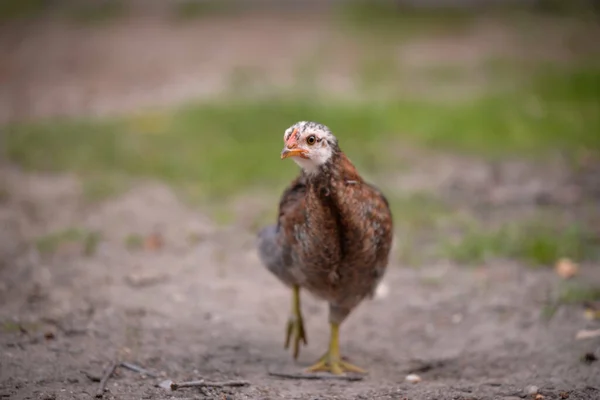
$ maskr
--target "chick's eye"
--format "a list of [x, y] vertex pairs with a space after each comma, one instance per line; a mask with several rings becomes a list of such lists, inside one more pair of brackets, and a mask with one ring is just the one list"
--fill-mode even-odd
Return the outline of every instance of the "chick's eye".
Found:
[[313, 145], [315, 143], [316, 139], [314, 135], [309, 136], [307, 139], [306, 138], [308, 144], [311, 145]]

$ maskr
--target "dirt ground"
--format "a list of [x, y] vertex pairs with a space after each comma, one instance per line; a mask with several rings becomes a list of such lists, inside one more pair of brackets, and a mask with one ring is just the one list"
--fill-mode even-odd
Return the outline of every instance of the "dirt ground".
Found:
[[[545, 399], [600, 399], [600, 362], [586, 364], [580, 360], [585, 353], [598, 351], [599, 339], [575, 340], [577, 331], [592, 327], [579, 306], [561, 307], [549, 322], [539, 318], [549, 293], [560, 280], [553, 271], [503, 262], [475, 269], [443, 262], [418, 269], [404, 268], [394, 260], [376, 298], [357, 309], [342, 327], [342, 350], [354, 362], [370, 370], [369, 376], [360, 382], [288, 380], [268, 376], [268, 371], [294, 372], [314, 361], [324, 351], [328, 337], [326, 306], [305, 294], [303, 298], [309, 345], [302, 350], [297, 364], [282, 347], [291, 294], [259, 264], [254, 245], [255, 232], [240, 222], [227, 227], [215, 224], [210, 216], [181, 202], [170, 188], [155, 182], [142, 182], [115, 198], [92, 204], [84, 202], [80, 183], [74, 176], [23, 172], [14, 166], [3, 164], [0, 168], [0, 314], [0, 399], [93, 399], [98, 386], [88, 375], [100, 376], [109, 363], [117, 359], [131, 362], [161, 375], [154, 379], [119, 367], [108, 383], [105, 399], [131, 399], [506, 399], [526, 398], [529, 385], [537, 386]], [[162, 86], [149, 87], [150, 82], [180, 82], [187, 92], [156, 100], [167, 103], [203, 93], [202, 79], [195, 87], [186, 86], [186, 72], [193, 73], [202, 54], [185, 51], [205, 27], [174, 30], [154, 25], [147, 40], [161, 38], [161, 57], [151, 53], [146, 61], [180, 57], [165, 74], [139, 83], [139, 93], [145, 94], [135, 100], [136, 65], [127, 54], [127, 43], [134, 43], [149, 25], [117, 25], [101, 36], [90, 28], [79, 35], [53, 25], [37, 27], [38, 32], [11, 30], [25, 37], [14, 49], [6, 68], [28, 66], [9, 90], [2, 92], [4, 118], [14, 118], [21, 104], [14, 101], [17, 92], [38, 100], [23, 111], [28, 116], [80, 113], [83, 104], [107, 111], [147, 104]], [[570, 178], [547, 170], [522, 174], [518, 167], [505, 185], [490, 186], [479, 165], [443, 158], [395, 175], [393, 185], [404, 190], [427, 181], [432, 192], [458, 186], [461, 193], [497, 194], [496, 203], [510, 204], [548, 189], [551, 194], [561, 194]], [[54, 255], [42, 254], [34, 244], [37, 238], [72, 226], [101, 234], [94, 255], [87, 255], [82, 244], [62, 244]], [[244, 379], [251, 384], [244, 388], [169, 391], [155, 385], [164, 379], [191, 380], [202, 378], [213, 380]], [[135, 249], [125, 244], [132, 233], [145, 237], [158, 232], [163, 240]], [[599, 265], [582, 265], [581, 280], [600, 283]], [[253, 22], [257, 32], [272, 37], [272, 24]], [[77, 101], [77, 95], [97, 89], [99, 94], [87, 103]], [[423, 380], [417, 384], [404, 382], [408, 373], [417, 373]], [[73, 88], [72, 106], [51, 99], [70, 99], [64, 88]], [[57, 52], [50, 46], [62, 39], [70, 41]], [[46, 68], [29, 61], [48, 56]], [[84, 56], [92, 43], [97, 46], [94, 58]], [[109, 50], [118, 57], [105, 59], [100, 53]], [[282, 49], [289, 45], [284, 34], [278, 42]], [[75, 73], [62, 68], [71, 59]], [[251, 49], [245, 49], [248, 59], [255, 59]], [[307, 35], [319, 36], [305, 26]], [[213, 27], [231, 32], [216, 23]]]

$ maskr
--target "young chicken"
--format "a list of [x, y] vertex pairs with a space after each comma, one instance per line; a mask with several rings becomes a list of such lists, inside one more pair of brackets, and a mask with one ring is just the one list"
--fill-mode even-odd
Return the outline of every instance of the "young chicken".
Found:
[[281, 159], [292, 158], [301, 168], [301, 173], [285, 190], [280, 200], [277, 224], [262, 229], [258, 236], [258, 250], [261, 262], [293, 292], [292, 313], [287, 325], [285, 349], [293, 339], [293, 354], [296, 359], [301, 341], [307, 344], [300, 304], [300, 287], [329, 303], [329, 320], [331, 333], [328, 351], [317, 363], [308, 368], [307, 372], [326, 371], [336, 374], [347, 372], [362, 373], [366, 371], [343, 360], [339, 348], [339, 327], [353, 309], [365, 299], [372, 296], [386, 269], [393, 237], [392, 217], [387, 200], [381, 192], [363, 180], [351, 162], [340, 149], [337, 139], [326, 126], [315, 122], [302, 121], [288, 128], [284, 134], [284, 148], [281, 154]]

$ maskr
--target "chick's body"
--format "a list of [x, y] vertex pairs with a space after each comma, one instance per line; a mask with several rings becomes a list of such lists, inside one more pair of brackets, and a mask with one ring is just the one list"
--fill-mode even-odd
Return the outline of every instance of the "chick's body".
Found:
[[[350, 161], [337, 145], [337, 140], [325, 126], [309, 122], [300, 122], [286, 131], [286, 152], [294, 151], [301, 160], [297, 161], [303, 168], [302, 172], [285, 190], [280, 200], [277, 224], [263, 229], [259, 235], [259, 255], [265, 265], [284, 283], [294, 289], [294, 304], [288, 330], [287, 344], [290, 335], [296, 334], [296, 342], [301, 339], [306, 341], [299, 304], [299, 292], [301, 288], [328, 302], [330, 307], [329, 321], [332, 326], [332, 340], [329, 351], [311, 370], [322, 369], [337, 373], [360, 370], [331, 356], [332, 344], [337, 345], [337, 328], [354, 308], [363, 300], [373, 294], [386, 269], [392, 241], [392, 217], [387, 201], [382, 193], [362, 179]], [[295, 343], [295, 357], [298, 351], [299, 344]]]

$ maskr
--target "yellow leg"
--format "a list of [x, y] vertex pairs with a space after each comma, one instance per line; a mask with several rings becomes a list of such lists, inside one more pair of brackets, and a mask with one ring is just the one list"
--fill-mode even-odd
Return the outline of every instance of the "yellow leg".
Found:
[[300, 344], [301, 340], [306, 346], [307, 342], [307, 339], [304, 327], [300, 301], [300, 289], [297, 285], [293, 287], [292, 311], [286, 327], [286, 337], [284, 347], [286, 350], [289, 346], [291, 341], [293, 340], [293, 355], [294, 359], [297, 359], [299, 352]]
[[320, 360], [306, 370], [309, 372], [325, 371], [337, 375], [343, 374], [345, 372], [365, 373], [368, 371], [342, 360], [339, 348], [339, 324], [331, 323], [331, 334], [329, 348], [326, 354], [319, 359]]

